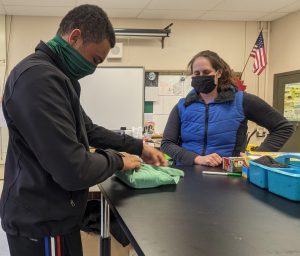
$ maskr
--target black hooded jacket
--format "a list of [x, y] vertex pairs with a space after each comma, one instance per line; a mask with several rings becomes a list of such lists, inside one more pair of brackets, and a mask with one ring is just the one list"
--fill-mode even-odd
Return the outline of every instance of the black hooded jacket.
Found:
[[[80, 86], [78, 82], [70, 79], [60, 60], [45, 43], [40, 42], [34, 53], [23, 60], [12, 70], [6, 84], [3, 102], [3, 111], [7, 122], [9, 133], [9, 142], [6, 160], [4, 185], [1, 200], [1, 217], [3, 230], [12, 235], [18, 235], [36, 238], [66, 234], [78, 229], [87, 203], [88, 188], [103, 181], [116, 171], [123, 168], [123, 162], [120, 155], [115, 150], [141, 155], [143, 146], [142, 142], [126, 135], [122, 136], [92, 123], [91, 119], [86, 115], [80, 104]], [[98, 148], [97, 153], [89, 153], [89, 145]]]

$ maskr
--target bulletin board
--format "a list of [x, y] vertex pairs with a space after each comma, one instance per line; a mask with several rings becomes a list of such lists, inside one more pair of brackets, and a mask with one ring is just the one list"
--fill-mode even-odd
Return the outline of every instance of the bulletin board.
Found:
[[158, 74], [158, 79], [159, 95], [162, 96], [179, 96], [184, 97], [192, 90], [191, 83], [191, 76], [189, 71], [185, 70], [154, 70], [156, 71], [151, 71]]

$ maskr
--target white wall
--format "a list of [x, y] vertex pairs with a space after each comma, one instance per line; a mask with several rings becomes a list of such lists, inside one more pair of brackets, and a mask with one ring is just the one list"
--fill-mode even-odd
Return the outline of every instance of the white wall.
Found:
[[[116, 65], [135, 66], [144, 65], [146, 69], [165, 70], [179, 70], [186, 69], [187, 64], [191, 57], [201, 50], [209, 49], [218, 52], [230, 65], [236, 71], [241, 71], [248, 55], [253, 45], [258, 33], [258, 28], [256, 22], [187, 21], [153, 20], [113, 19], [113, 25], [117, 28], [121, 27], [142, 28], [162, 28], [174, 21], [170, 38], [165, 39], [165, 49], [161, 49], [160, 39], [141, 39], [125, 38], [117, 40], [124, 43], [124, 58], [120, 61], [106, 61], [103, 65]], [[10, 51], [8, 56], [9, 66], [9, 70], [19, 62], [23, 58], [32, 52], [39, 41], [42, 40], [46, 41], [52, 38], [56, 31], [60, 20], [58, 17], [35, 17], [13, 16], [11, 27]], [[256, 84], [255, 77], [248, 68], [245, 76], [250, 83], [249, 90], [256, 92], [252, 84]]]

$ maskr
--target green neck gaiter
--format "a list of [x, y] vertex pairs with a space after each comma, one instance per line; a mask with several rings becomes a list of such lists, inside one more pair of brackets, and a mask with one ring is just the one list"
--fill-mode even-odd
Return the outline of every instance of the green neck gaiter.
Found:
[[60, 36], [56, 35], [54, 38], [47, 42], [47, 45], [58, 55], [64, 66], [73, 79], [78, 80], [86, 76], [92, 74], [95, 70], [96, 68], [97, 67], [88, 61], [76, 50], [62, 38]]

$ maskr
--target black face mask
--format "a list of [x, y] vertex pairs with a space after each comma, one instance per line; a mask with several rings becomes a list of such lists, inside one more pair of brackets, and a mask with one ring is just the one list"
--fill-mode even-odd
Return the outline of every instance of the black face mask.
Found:
[[209, 76], [198, 76], [192, 77], [192, 80], [191, 85], [195, 90], [197, 94], [202, 93], [206, 94], [211, 92], [215, 89], [216, 85], [214, 80], [215, 76], [213, 75]]

